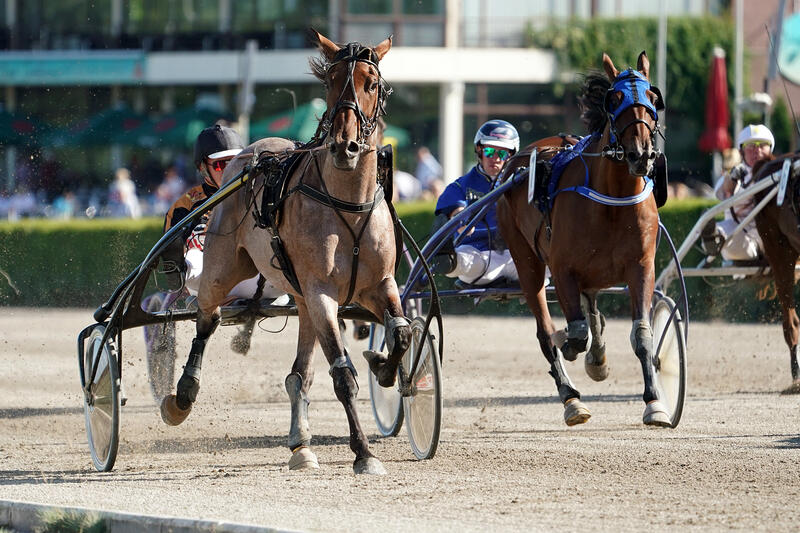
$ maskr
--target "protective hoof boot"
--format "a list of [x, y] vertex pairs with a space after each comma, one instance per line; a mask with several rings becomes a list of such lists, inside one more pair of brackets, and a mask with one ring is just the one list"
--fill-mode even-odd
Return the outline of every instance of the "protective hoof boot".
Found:
[[355, 474], [382, 475], [388, 474], [381, 462], [376, 457], [367, 457], [365, 458], [357, 459], [354, 463], [353, 469]]
[[177, 400], [175, 394], [169, 394], [163, 398], [160, 407], [161, 418], [167, 425], [174, 426], [180, 425], [188, 416], [192, 409], [192, 405], [189, 405], [188, 409], [181, 409], [177, 404]]
[[586, 374], [593, 380], [599, 382], [605, 380], [608, 376], [609, 370], [604, 348], [602, 350], [602, 354], [597, 355], [590, 351], [586, 354], [584, 363]]
[[316, 455], [306, 446], [302, 446], [294, 450], [293, 454], [288, 463], [289, 470], [316, 470], [320, 468]]
[[671, 421], [667, 410], [663, 403], [658, 400], [655, 400], [648, 403], [645, 408], [643, 416], [643, 424], [661, 427], [671, 427]]
[[584, 423], [590, 419], [591, 415], [587, 407], [577, 398], [570, 398], [564, 405], [564, 418], [565, 422], [568, 426], [572, 426]]

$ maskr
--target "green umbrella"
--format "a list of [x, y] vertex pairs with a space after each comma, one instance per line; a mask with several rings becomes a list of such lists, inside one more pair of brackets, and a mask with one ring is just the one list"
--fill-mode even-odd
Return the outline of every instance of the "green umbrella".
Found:
[[44, 135], [47, 131], [47, 126], [30, 116], [19, 113], [4, 111], [0, 111], [0, 144], [5, 145], [23, 145], [27, 146], [36, 145], [41, 145], [43, 140]]
[[254, 140], [269, 137], [282, 137], [306, 142], [310, 140], [316, 131], [319, 121], [327, 107], [323, 99], [316, 98], [298, 107], [295, 111], [290, 110], [279, 113], [250, 124], [250, 138]]
[[135, 129], [145, 122], [145, 115], [139, 114], [126, 106], [122, 105], [104, 110], [93, 116], [52, 132], [44, 137], [43, 144], [54, 147], [77, 146], [106, 146], [114, 144], [113, 139], [124, 133]]
[[229, 116], [223, 113], [206, 108], [186, 107], [174, 112], [149, 119], [136, 128], [126, 132], [122, 132], [113, 139], [113, 143], [125, 145], [134, 145], [147, 148], [170, 147], [187, 148], [192, 146], [200, 132], [220, 120], [228, 120]]
[[408, 132], [401, 128], [387, 124], [384, 129], [383, 134], [383, 140], [384, 144], [393, 144], [394, 148], [407, 147], [410, 143], [410, 136]]

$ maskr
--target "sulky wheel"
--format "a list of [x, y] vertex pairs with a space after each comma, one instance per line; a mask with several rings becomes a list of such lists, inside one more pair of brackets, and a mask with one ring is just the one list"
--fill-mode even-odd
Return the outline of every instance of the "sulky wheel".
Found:
[[[107, 472], [113, 468], [117, 453], [119, 440], [120, 394], [120, 380], [116, 348], [111, 337], [104, 343], [101, 342], [106, 327], [99, 325], [91, 332], [84, 354], [84, 367], [86, 383], [84, 394], [84, 410], [88, 442], [94, 465], [97, 470]], [[94, 364], [98, 368], [92, 378]]]
[[[381, 386], [372, 372], [368, 372], [369, 378], [369, 388], [372, 410], [378, 431], [383, 437], [396, 436], [399, 432], [403, 423], [403, 408], [401, 395], [396, 385], [386, 388]], [[369, 340], [369, 350], [380, 352], [384, 350], [385, 328], [379, 324], [371, 324]]]
[[429, 331], [423, 340], [425, 321], [421, 316], [411, 321], [412, 340], [408, 349], [402, 358], [401, 373], [404, 377], [413, 367], [413, 360], [421, 342], [422, 344], [420, 359], [412, 375], [400, 385], [408, 434], [413, 452], [418, 459], [428, 459], [434, 456], [438, 445], [441, 426], [442, 398], [441, 365], [433, 337]]
[[651, 322], [653, 333], [653, 347], [655, 355], [656, 383], [660, 398], [669, 412], [671, 426], [676, 428], [680, 421], [685, 400], [687, 368], [685, 338], [683, 333], [684, 324], [679, 310], [675, 310], [672, 320], [669, 320], [675, 308], [675, 303], [670, 297], [655, 295], [651, 312]]

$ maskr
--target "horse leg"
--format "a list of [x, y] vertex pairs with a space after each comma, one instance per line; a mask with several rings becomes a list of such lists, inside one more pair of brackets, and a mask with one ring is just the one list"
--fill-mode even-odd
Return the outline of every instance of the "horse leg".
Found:
[[196, 328], [196, 335], [193, 340], [189, 355], [181, 377], [178, 382], [176, 394], [166, 395], [161, 404], [161, 418], [168, 425], [180, 425], [190, 413], [199, 391], [202, 360], [207, 341], [216, 329], [221, 319], [220, 309], [216, 307], [210, 312], [204, 312], [198, 308]]
[[391, 387], [395, 382], [398, 367], [401, 359], [410, 345], [411, 337], [410, 323], [404, 316], [396, 283], [393, 277], [389, 276], [381, 281], [373, 294], [364, 297], [362, 304], [377, 316], [383, 316], [384, 320], [386, 344], [388, 355], [377, 352], [367, 350], [362, 353], [368, 362], [370, 369], [375, 375], [380, 385], [384, 387]]
[[589, 323], [592, 342], [590, 347], [585, 357], [584, 364], [587, 375], [595, 381], [602, 381], [606, 379], [609, 373], [606, 356], [605, 343], [603, 336], [605, 325], [605, 319], [597, 307], [596, 294], [582, 294], [582, 304], [584, 311], [589, 317]]
[[285, 378], [285, 387], [290, 400], [291, 408], [291, 419], [288, 440], [288, 447], [293, 452], [288, 464], [290, 470], [319, 469], [319, 464], [315, 454], [310, 450], [311, 436], [308, 420], [308, 394], [314, 378], [313, 364], [314, 356], [314, 351], [317, 341], [306, 306], [298, 303], [299, 332], [298, 337], [297, 355], [290, 374]]
[[655, 376], [653, 334], [649, 319], [645, 312], [649, 309], [652, 299], [654, 280], [654, 272], [652, 268], [647, 269], [638, 264], [632, 269], [632, 275], [628, 276], [628, 284], [630, 292], [632, 315], [632, 327], [630, 338], [632, 349], [641, 363], [644, 381], [644, 388], [643, 399], [646, 405], [643, 415], [643, 424], [665, 427], [671, 427], [669, 414], [666, 408], [660, 400], [655, 384]]
[[552, 272], [559, 301], [567, 321], [567, 329], [556, 332], [553, 337], [554, 344], [561, 349], [564, 358], [569, 361], [575, 361], [580, 353], [584, 353], [591, 344], [591, 331], [589, 322], [582, 312], [581, 303], [581, 293], [575, 280], [568, 274]]
[[506, 242], [517, 269], [520, 284], [528, 306], [536, 319], [537, 325], [537, 337], [543, 354], [550, 365], [549, 373], [553, 378], [561, 401], [564, 406], [564, 421], [569, 426], [585, 423], [591, 416], [590, 412], [580, 399], [580, 394], [575, 388], [567, 374], [562, 353], [553, 343], [555, 328], [547, 304], [544, 284], [546, 269], [546, 264], [540, 260], [516, 222], [506, 198], [502, 197], [498, 202], [498, 223], [503, 237]]
[[800, 320], [795, 309], [794, 291], [795, 279], [795, 266], [799, 255], [785, 236], [780, 231], [775, 224], [766, 228], [762, 227], [762, 240], [765, 254], [772, 269], [778, 297], [782, 308], [782, 322], [784, 338], [790, 352], [790, 366], [793, 383], [782, 392], [795, 394], [800, 392], [800, 369], [797, 358], [798, 336], [800, 325]]
[[356, 456], [353, 467], [355, 474], [385, 474], [386, 472], [380, 461], [369, 451], [368, 442], [359, 423], [355, 402], [358, 391], [355, 369], [343, 345], [337, 321], [338, 305], [336, 298], [337, 292], [335, 288], [331, 288], [327, 291], [322, 288], [309, 285], [303, 287], [305, 301], [317, 338], [330, 365], [329, 373], [332, 378], [337, 399], [343, 404], [348, 421], [350, 432], [350, 447]]

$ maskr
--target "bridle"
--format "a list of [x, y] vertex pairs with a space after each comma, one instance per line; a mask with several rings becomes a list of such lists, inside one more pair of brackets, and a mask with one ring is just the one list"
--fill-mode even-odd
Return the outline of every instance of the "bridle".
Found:
[[[645, 125], [650, 133], [651, 143], [657, 133], [665, 138], [658, 123], [658, 112], [665, 109], [664, 101], [660, 89], [651, 85], [645, 76], [633, 69], [628, 69], [618, 74], [605, 96], [604, 107], [609, 123], [610, 145], [602, 150], [608, 153], [612, 159], [623, 160], [625, 156], [624, 149], [619, 142], [623, 133], [630, 127], [640, 123]], [[644, 107], [653, 119], [655, 126], [651, 126], [650, 122], [640, 118], [635, 118], [627, 123], [621, 128], [617, 128], [616, 122], [624, 111], [635, 106]], [[655, 103], [651, 102], [647, 94], [647, 90], [655, 94]], [[621, 92], [623, 96], [621, 102], [615, 103], [615, 95]]]
[[[352, 42], [341, 48], [327, 67], [327, 72], [340, 63], [347, 63], [347, 76], [341, 92], [332, 110], [326, 111], [320, 126], [320, 137], [324, 138], [329, 133], [336, 115], [341, 111], [351, 108], [358, 119], [359, 131], [356, 141], [363, 150], [370, 145], [367, 140], [372, 134], [377, 126], [379, 117], [385, 114], [385, 103], [392, 90], [381, 76], [378, 64], [379, 58], [374, 50], [357, 42]], [[368, 117], [361, 108], [358, 101], [354, 78], [354, 70], [357, 62], [365, 63], [375, 68], [378, 76], [377, 101], [372, 117]], [[353, 96], [352, 100], [344, 97], [349, 87]]]

